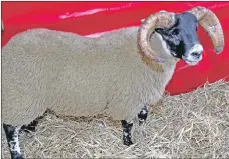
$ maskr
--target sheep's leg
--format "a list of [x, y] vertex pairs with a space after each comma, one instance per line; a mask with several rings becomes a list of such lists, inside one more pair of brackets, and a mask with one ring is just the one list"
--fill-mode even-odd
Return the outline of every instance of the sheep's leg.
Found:
[[146, 120], [148, 115], [148, 106], [147, 105], [143, 105], [145, 106], [143, 107], [138, 115], [139, 123], [140, 127]]
[[123, 139], [124, 145], [130, 146], [130, 145], [134, 143], [131, 141], [131, 130], [133, 126], [133, 123], [129, 123], [125, 120], [120, 121], [122, 122], [123, 132]]
[[36, 127], [38, 123], [38, 119], [35, 119], [35, 120], [31, 122], [31, 123], [27, 125], [23, 125], [21, 128], [21, 131], [25, 131], [27, 133], [31, 132], [29, 131], [35, 132], [35, 127]]
[[15, 126], [3, 124], [3, 128], [5, 132], [8, 144], [10, 150], [11, 158], [14, 159], [23, 159], [23, 158], [20, 151], [19, 143], [18, 139], [19, 131], [20, 128], [19, 128]]

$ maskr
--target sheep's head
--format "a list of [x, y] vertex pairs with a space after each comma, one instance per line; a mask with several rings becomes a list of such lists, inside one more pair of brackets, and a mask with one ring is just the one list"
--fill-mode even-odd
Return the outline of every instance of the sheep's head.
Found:
[[207, 9], [203, 7], [195, 7], [188, 11], [184, 12], [180, 14], [176, 14], [169, 12], [159, 12], [152, 15], [143, 21], [138, 33], [138, 43], [144, 60], [152, 63], [153, 62], [158, 65], [158, 69], [162, 61], [163, 63], [163, 58], [159, 57], [155, 54], [150, 46], [149, 39], [150, 35], [155, 31], [158, 32], [166, 43], [169, 50], [172, 56], [182, 59], [190, 65], [196, 65], [202, 58], [203, 48], [199, 41], [197, 34], [197, 28], [199, 23], [207, 32], [213, 43], [214, 49], [216, 53], [221, 53], [224, 47], [224, 40], [223, 31], [220, 23], [218, 19], [214, 13]]

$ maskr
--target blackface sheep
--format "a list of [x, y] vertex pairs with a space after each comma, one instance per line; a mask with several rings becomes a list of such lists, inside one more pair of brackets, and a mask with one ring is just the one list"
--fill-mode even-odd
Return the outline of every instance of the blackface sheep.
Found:
[[196, 7], [188, 11], [178, 14], [167, 12], [160, 12], [153, 14], [144, 20], [140, 27], [131, 27], [122, 29], [108, 33], [97, 39], [87, 38], [76, 34], [50, 30], [46, 29], [35, 29], [20, 33], [13, 37], [2, 49], [2, 120], [12, 158], [22, 158], [18, 140], [18, 132], [22, 125], [27, 125], [35, 119], [40, 116], [49, 108], [57, 114], [69, 116], [92, 116], [98, 114], [104, 114], [122, 122], [124, 145], [132, 145], [131, 136], [132, 119], [137, 115], [140, 123], [146, 120], [148, 110], [147, 106], [152, 105], [159, 101], [162, 97], [165, 88], [172, 76], [177, 62], [182, 59], [190, 65], [196, 65], [202, 58], [202, 54], [203, 48], [199, 41], [196, 33], [197, 29], [198, 23], [208, 32], [212, 40], [216, 52], [221, 53], [224, 47], [224, 37], [221, 25], [215, 14], [209, 10], [203, 7]]

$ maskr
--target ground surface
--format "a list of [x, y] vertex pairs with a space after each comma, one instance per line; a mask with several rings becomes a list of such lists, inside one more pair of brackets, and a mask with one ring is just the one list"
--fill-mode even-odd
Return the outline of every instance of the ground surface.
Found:
[[[105, 118], [100, 118], [89, 120], [83, 120], [61, 119], [52, 114], [47, 114], [44, 118], [40, 120], [35, 133], [30, 134], [22, 133], [20, 137], [22, 151], [25, 157], [34, 158], [66, 158], [85, 157], [83, 158], [93, 157], [97, 158], [102, 157], [128, 157], [132, 158], [141, 157], [194, 157], [225, 158], [229, 158], [229, 84], [221, 81], [208, 85], [207, 83], [204, 87], [189, 93], [175, 96], [165, 96], [161, 103], [152, 107], [152, 111], [143, 129], [138, 126], [134, 127], [134, 145], [127, 147], [122, 144], [122, 130], [120, 124], [112, 122]], [[9, 154], [4, 134], [2, 140], [2, 158], [8, 158]]]

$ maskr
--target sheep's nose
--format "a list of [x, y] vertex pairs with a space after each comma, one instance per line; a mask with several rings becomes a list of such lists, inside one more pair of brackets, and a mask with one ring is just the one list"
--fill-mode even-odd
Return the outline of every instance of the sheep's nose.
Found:
[[195, 51], [196, 52], [192, 52], [191, 55], [196, 58], [200, 58], [200, 57], [202, 53], [203, 52], [199, 52]]
[[190, 54], [188, 54], [197, 59], [201, 57], [203, 50], [203, 49], [202, 45], [198, 44], [195, 44], [190, 51]]

